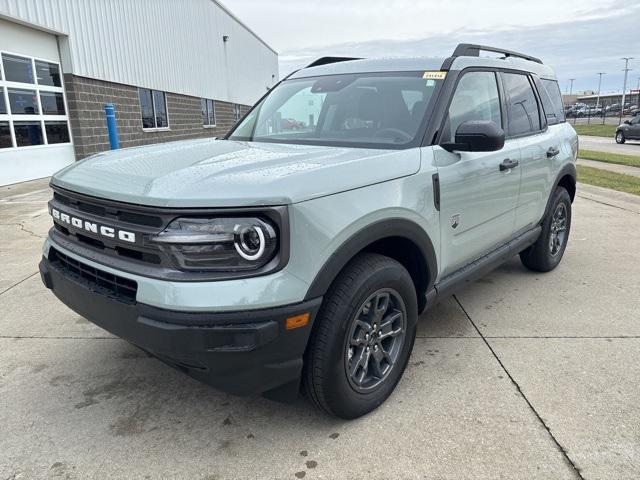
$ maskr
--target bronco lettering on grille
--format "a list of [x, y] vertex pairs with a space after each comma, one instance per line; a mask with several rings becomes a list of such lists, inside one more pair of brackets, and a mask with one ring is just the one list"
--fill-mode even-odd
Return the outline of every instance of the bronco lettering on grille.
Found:
[[109, 238], [116, 239], [131, 243], [136, 243], [136, 235], [135, 233], [100, 224], [76, 217], [60, 211], [54, 208], [50, 208], [50, 213], [52, 217], [60, 223], [64, 223], [76, 228], [95, 234]]

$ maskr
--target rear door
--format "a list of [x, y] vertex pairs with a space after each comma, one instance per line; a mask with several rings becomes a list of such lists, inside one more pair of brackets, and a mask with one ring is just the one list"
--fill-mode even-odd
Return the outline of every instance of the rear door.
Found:
[[[520, 181], [520, 171], [517, 166], [511, 169], [500, 168], [506, 159], [518, 161], [520, 157], [517, 140], [507, 140], [502, 150], [493, 152], [449, 152], [438, 146], [433, 147], [440, 182], [441, 260], [441, 275], [447, 275], [509, 240], [512, 235]], [[489, 120], [504, 128], [505, 116], [496, 72], [472, 70], [461, 75], [451, 100], [439, 143], [453, 142], [458, 127], [462, 122], [472, 120]]]
[[501, 72], [501, 77], [506, 97], [508, 122], [507, 133], [508, 138], [517, 142], [520, 152], [521, 185], [514, 220], [514, 233], [518, 234], [530, 228], [539, 221], [547, 201], [553, 172], [553, 160], [559, 150], [559, 139], [553, 130], [547, 128], [547, 122], [534, 86], [534, 79], [526, 73], [514, 72]]

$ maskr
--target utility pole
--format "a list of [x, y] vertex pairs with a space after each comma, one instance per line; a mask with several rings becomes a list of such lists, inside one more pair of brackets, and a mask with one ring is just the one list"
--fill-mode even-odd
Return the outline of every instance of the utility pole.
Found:
[[620, 121], [621, 123], [622, 119], [624, 109], [626, 93], [627, 85], [628, 73], [630, 70], [628, 66], [629, 61], [633, 59], [633, 57], [623, 57], [622, 60], [625, 60], [624, 77], [624, 83], [623, 87], [621, 107], [620, 114]]
[[596, 108], [599, 108], [599, 105], [601, 90], [602, 76], [607, 73], [605, 72], [598, 72], [597, 74], [599, 77], [598, 89], [597, 93], [597, 97]]
[[570, 83], [569, 96], [573, 95], [572, 94], [573, 88], [573, 84], [575, 80], [575, 78], [570, 78], [569, 81], [570, 79]]

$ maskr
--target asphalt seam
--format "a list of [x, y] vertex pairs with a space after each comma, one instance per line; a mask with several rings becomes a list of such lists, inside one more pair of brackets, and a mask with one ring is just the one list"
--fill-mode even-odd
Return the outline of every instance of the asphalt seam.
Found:
[[559, 442], [551, 431], [549, 427], [534, 407], [514, 378], [507, 369], [499, 357], [470, 316], [459, 300], [455, 294], [453, 297], [467, 318], [484, 342], [502, 369], [511, 381], [530, 409], [547, 432], [569, 466], [580, 480], [585, 480], [578, 468], [569, 456], [565, 448]]
[[33, 273], [14, 284], [2, 291], [0, 294], [1, 295], [7, 292], [17, 286], [21, 284], [27, 280], [38, 274], [38, 271], [37, 271]]

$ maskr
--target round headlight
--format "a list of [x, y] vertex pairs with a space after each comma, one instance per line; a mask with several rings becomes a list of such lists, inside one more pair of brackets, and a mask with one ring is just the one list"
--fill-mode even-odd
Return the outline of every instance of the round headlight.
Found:
[[238, 225], [235, 226], [234, 231], [235, 235], [234, 244], [236, 250], [239, 255], [246, 260], [253, 261], [258, 260], [264, 254], [265, 248], [265, 235], [261, 227], [256, 225]]

